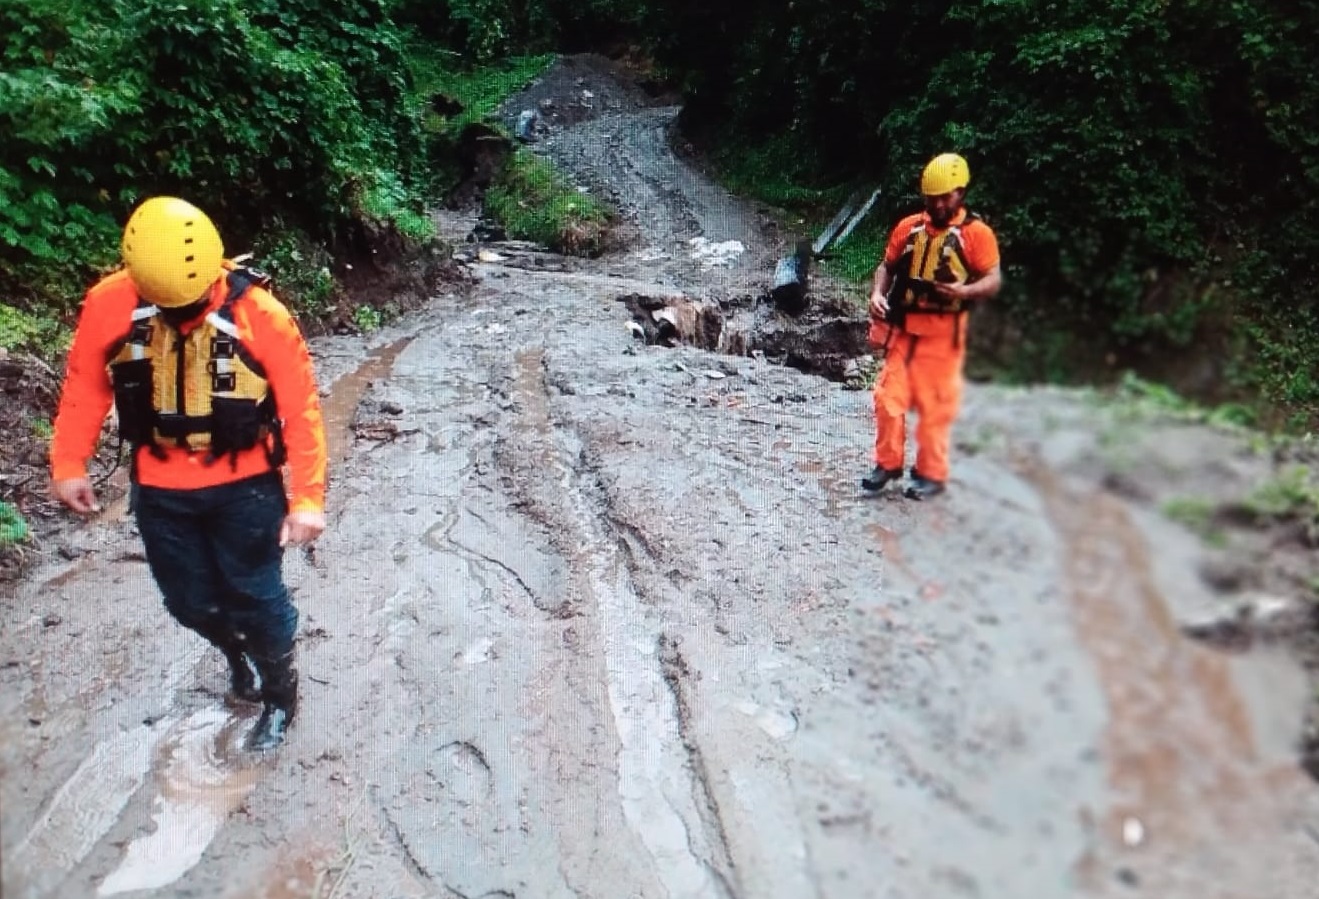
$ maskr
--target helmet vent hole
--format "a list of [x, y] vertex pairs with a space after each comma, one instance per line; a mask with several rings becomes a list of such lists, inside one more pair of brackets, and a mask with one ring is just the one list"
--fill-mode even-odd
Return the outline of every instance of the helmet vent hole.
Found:
[[191, 272], [186, 276], [190, 280], [194, 279], [197, 277], [197, 273], [195, 272]]
[[185, 256], [185, 261], [190, 263], [195, 261], [195, 256], [191, 255], [190, 255], [186, 257]]
[[184, 241], [185, 245], [189, 245], [193, 243], [194, 239], [191, 237], [187, 237]]

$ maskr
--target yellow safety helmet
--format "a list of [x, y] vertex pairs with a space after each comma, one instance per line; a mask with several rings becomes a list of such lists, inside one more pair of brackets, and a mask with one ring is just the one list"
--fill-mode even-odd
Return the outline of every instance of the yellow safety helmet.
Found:
[[922, 195], [937, 196], [949, 193], [958, 188], [966, 188], [969, 183], [969, 168], [965, 159], [958, 154], [946, 153], [937, 156], [929, 162], [922, 173], [920, 186]]
[[223, 245], [216, 226], [202, 211], [187, 201], [173, 197], [154, 197], [145, 201], [133, 212], [123, 232], [121, 252], [129, 274], [142, 298], [160, 307], [180, 307], [198, 300], [222, 273]]

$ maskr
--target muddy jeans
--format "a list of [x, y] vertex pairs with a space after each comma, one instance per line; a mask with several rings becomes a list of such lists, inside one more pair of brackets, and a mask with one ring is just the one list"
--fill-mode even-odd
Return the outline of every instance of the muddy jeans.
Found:
[[255, 658], [277, 659], [292, 650], [298, 617], [282, 578], [282, 549], [278, 544], [278, 534], [288, 506], [279, 473], [272, 472], [232, 483], [192, 490], [166, 489], [133, 484], [132, 504], [151, 570], [173, 618], [219, 647], [236, 646]]

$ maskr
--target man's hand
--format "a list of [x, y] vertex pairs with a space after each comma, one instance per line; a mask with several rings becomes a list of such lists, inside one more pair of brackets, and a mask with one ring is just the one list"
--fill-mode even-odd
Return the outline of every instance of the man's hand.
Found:
[[53, 497], [76, 513], [85, 516], [101, 512], [94, 488], [90, 480], [86, 477], [54, 481], [50, 484]]
[[874, 291], [871, 295], [869, 305], [869, 314], [872, 319], [881, 320], [886, 319], [889, 306], [887, 298], [881, 293]]
[[965, 301], [971, 298], [971, 292], [966, 284], [956, 283], [936, 283], [934, 286], [935, 293], [941, 298], [950, 302], [958, 302]]
[[326, 521], [324, 512], [304, 511], [290, 513], [286, 516], [281, 527], [279, 539], [279, 546], [284, 547], [290, 545], [302, 545], [311, 543], [326, 529]]

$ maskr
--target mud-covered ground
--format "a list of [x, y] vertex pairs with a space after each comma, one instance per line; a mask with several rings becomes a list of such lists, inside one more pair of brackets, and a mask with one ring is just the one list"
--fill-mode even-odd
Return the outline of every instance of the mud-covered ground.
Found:
[[[121, 501], [67, 535], [66, 545], [5, 595], [0, 623], [0, 817], [6, 897], [134, 895], [248, 897], [1071, 897], [1312, 897], [1319, 878], [1319, 792], [1297, 762], [1311, 686], [1295, 649], [1314, 572], [1304, 530], [1243, 515], [1241, 500], [1275, 479], [1288, 459], [1251, 438], [1135, 403], [1051, 389], [969, 388], [950, 493], [927, 505], [859, 491], [873, 436], [867, 392], [787, 365], [786, 330], [812, 335], [804, 352], [852, 340], [844, 289], [820, 284], [821, 308], [794, 325], [759, 303], [779, 247], [762, 211], [727, 197], [664, 149], [671, 108], [639, 102], [548, 125], [535, 145], [633, 216], [635, 244], [601, 260], [564, 260], [522, 245], [466, 246], [476, 212], [438, 219], [477, 281], [441, 290], [428, 307], [369, 339], [342, 335], [313, 341], [332, 440], [331, 527], [314, 550], [287, 558], [301, 618], [302, 707], [287, 745], [270, 758], [248, 759], [235, 747], [257, 710], [225, 706], [222, 661], [163, 612]], [[625, 92], [596, 61], [554, 73], [509, 109], [555, 94], [560, 104]], [[1202, 508], [1203, 537], [1162, 512]], [[1229, 648], [1186, 637], [1187, 626]]]

